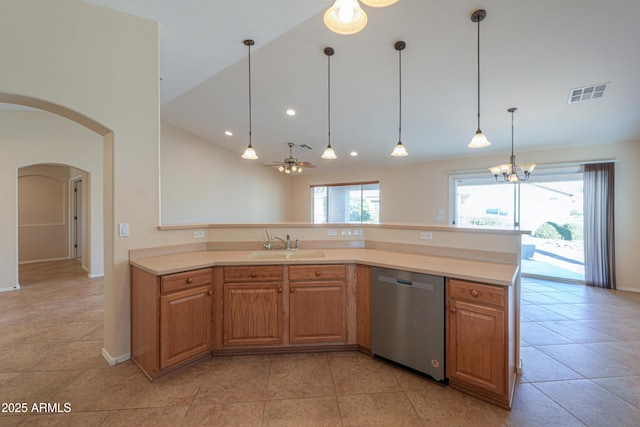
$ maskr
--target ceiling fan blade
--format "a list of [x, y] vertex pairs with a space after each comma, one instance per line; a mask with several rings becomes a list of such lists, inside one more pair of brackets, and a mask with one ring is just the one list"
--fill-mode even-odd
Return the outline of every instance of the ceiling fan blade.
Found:
[[305, 161], [301, 162], [297, 162], [297, 165], [301, 167], [315, 168], [316, 166], [309, 162], [304, 162]]

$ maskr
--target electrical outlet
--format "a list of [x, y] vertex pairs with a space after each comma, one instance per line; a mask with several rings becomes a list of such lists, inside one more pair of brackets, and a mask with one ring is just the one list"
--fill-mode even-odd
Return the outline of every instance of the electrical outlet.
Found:
[[445, 213], [445, 209], [441, 208], [439, 208], [437, 213], [440, 215], [444, 215]]
[[363, 234], [363, 230], [361, 229], [353, 229], [353, 235], [356, 236], [362, 236]]
[[437, 215], [436, 218], [436, 220], [440, 222], [444, 221], [444, 215]]
[[420, 239], [425, 240], [430, 240], [433, 238], [432, 233], [433, 232], [420, 232]]
[[119, 226], [119, 236], [122, 237], [128, 237], [129, 235], [129, 224], [127, 223], [120, 223]]
[[338, 234], [336, 229], [327, 229], [327, 235], [332, 236], [337, 236], [337, 234]]
[[194, 231], [193, 234], [193, 238], [195, 239], [204, 238], [205, 236], [205, 232], [203, 231]]
[[342, 229], [341, 231], [341, 235], [344, 236], [345, 236], [351, 235], [351, 229]]

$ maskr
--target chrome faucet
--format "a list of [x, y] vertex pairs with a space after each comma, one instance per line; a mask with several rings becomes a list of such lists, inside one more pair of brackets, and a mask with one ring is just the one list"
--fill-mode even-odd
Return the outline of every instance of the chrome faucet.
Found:
[[264, 231], [266, 235], [267, 239], [267, 242], [263, 244], [263, 245], [267, 251], [270, 251], [271, 249], [271, 239], [268, 232], [266, 228], [265, 227]]
[[288, 233], [286, 236], [286, 240], [276, 236], [272, 236], [271, 239], [272, 240], [278, 240], [282, 242], [284, 246], [284, 249], [288, 250], [292, 249], [291, 247], [291, 243], [290, 236]]

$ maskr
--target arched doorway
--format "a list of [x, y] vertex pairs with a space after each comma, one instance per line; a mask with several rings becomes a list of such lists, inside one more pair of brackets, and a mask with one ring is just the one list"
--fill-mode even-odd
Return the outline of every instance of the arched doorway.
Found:
[[[113, 231], [112, 219], [113, 207], [113, 147], [114, 135], [108, 128], [88, 117], [59, 105], [39, 99], [11, 94], [0, 93], [0, 102], [25, 106], [44, 111], [76, 123], [93, 135], [100, 145], [99, 150], [100, 174], [95, 177], [94, 184], [105, 190], [100, 192], [100, 201], [92, 204], [93, 210], [99, 209], [100, 215], [99, 227], [94, 223], [92, 230], [93, 236], [99, 235], [100, 247], [95, 255], [99, 259], [104, 280], [105, 297], [112, 291], [113, 275]], [[6, 196], [6, 203], [0, 204], [0, 242], [0, 270], [2, 274], [0, 288], [6, 290], [19, 288], [18, 275], [18, 249], [17, 230], [18, 226], [17, 207], [18, 169], [23, 166], [39, 163], [73, 164], [76, 162], [63, 160], [69, 151], [60, 148], [56, 154], [54, 146], [41, 145], [39, 150], [35, 150], [23, 139], [5, 142], [10, 146], [3, 158], [3, 167], [0, 173], [0, 180], [3, 192]], [[105, 309], [105, 323], [108, 315]]]

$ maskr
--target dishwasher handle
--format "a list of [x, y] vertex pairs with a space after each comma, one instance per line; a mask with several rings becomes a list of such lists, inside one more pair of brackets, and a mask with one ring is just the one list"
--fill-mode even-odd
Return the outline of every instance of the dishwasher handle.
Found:
[[411, 287], [430, 291], [434, 291], [434, 285], [431, 283], [427, 283], [398, 278], [396, 277], [391, 277], [382, 275], [378, 275], [377, 278], [378, 282], [384, 283], [388, 283], [394, 285], [411, 286]]

